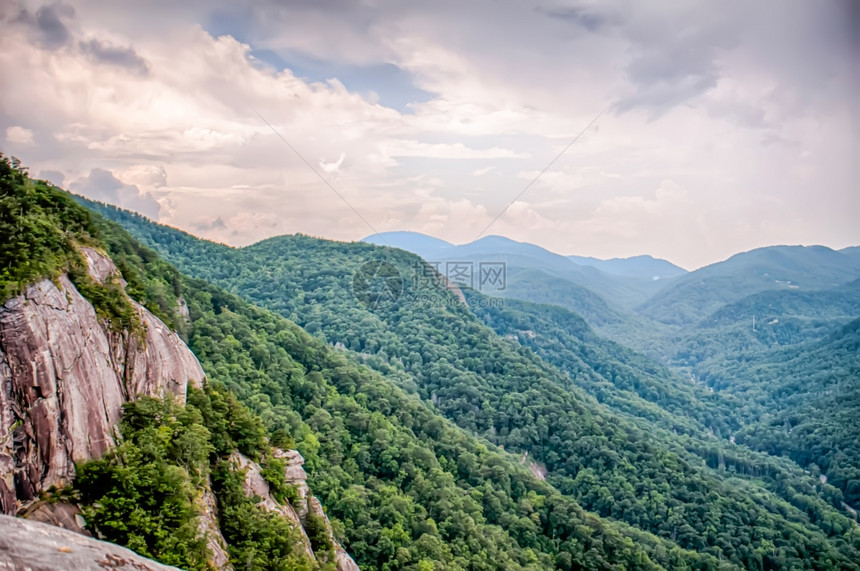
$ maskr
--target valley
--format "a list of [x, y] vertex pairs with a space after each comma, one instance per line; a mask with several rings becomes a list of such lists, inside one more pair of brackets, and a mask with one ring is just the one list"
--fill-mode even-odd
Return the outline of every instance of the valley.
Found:
[[[352, 298], [350, 277], [363, 262], [384, 260], [409, 277], [421, 261], [391, 247], [331, 242], [303, 236], [280, 236], [240, 250], [211, 243], [111, 208], [100, 209], [187, 273], [213, 282], [290, 319], [328, 343], [355, 352], [364, 363], [395, 381], [472, 435], [512, 452], [524, 452], [547, 469], [546, 481], [590, 511], [641, 528], [687, 548], [727, 554], [745, 567], [754, 566], [755, 555], [733, 547], [730, 540], [703, 534], [710, 526], [736, 536], [739, 524], [728, 514], [742, 511], [773, 519], [767, 526], [807, 526], [826, 537], [851, 533], [853, 516], [841, 503], [853, 494], [855, 433], [845, 432], [847, 418], [831, 416], [839, 437], [825, 427], [808, 427], [801, 448], [818, 451], [803, 457], [787, 444], [766, 444], [761, 434], [781, 414], [810, 414], [811, 397], [773, 397], [798, 388], [730, 389], [720, 376], [747, 377], [730, 364], [781, 350], [804, 360], [815, 353], [811, 339], [848, 323], [856, 313], [856, 291], [849, 283], [829, 289], [816, 288], [858, 275], [836, 262], [842, 254], [796, 249], [801, 274], [831, 270], [834, 275], [811, 282], [805, 289], [781, 288], [771, 293], [766, 279], [734, 292], [722, 311], [711, 312], [714, 302], [689, 303], [704, 310], [687, 325], [655, 322], [648, 314], [656, 305], [644, 304], [637, 315], [589, 290], [592, 298], [627, 322], [653, 324], [652, 336], [634, 333], [644, 354], [600, 337], [585, 320], [562, 308], [509, 298], [498, 308], [476, 300], [485, 294], [465, 288], [467, 308], [447, 294], [420, 308], [404, 302], [370, 309]], [[820, 374], [806, 393], [811, 395], [833, 384], [848, 394], [857, 393], [857, 352], [843, 351], [844, 364]], [[763, 323], [750, 344], [745, 334], [744, 304], [755, 304]], [[726, 507], [695, 519], [672, 519], [669, 514], [690, 513], [712, 503], [707, 494], [715, 494]], [[520, 254], [477, 252], [479, 260], [526, 264]], [[817, 477], [822, 463], [843, 476], [825, 485]], [[679, 363], [678, 356], [704, 345], [707, 357]], [[669, 511], [655, 513], [648, 501], [658, 489]], [[829, 402], [850, 417], [856, 405], [842, 397]], [[678, 287], [687, 292], [696, 277], [673, 277]], [[523, 272], [547, 268], [544, 256]], [[719, 273], [713, 267], [704, 272], [705, 278]], [[415, 285], [404, 279], [404, 294]], [[712, 297], [710, 286], [697, 295]], [[540, 292], [534, 284], [523, 291]], [[678, 534], [682, 520], [687, 534]]]
[[[56, 480], [67, 487], [42, 490], [43, 498], [71, 504], [101, 536], [159, 561], [196, 569], [252, 561], [255, 569], [274, 557], [297, 569], [498, 569], [857, 568], [860, 544], [855, 507], [860, 493], [858, 434], [853, 418], [858, 407], [858, 272], [850, 252], [782, 248], [684, 274], [655, 259], [647, 262], [677, 275], [651, 280], [637, 258], [629, 271], [616, 259], [610, 273], [512, 241], [494, 240], [455, 254], [462, 261], [505, 263], [512, 284], [498, 304], [493, 293], [450, 283], [428, 263], [449, 246], [421, 239], [427, 260], [395, 246], [339, 242], [299, 235], [275, 237], [241, 249], [210, 242], [121, 209], [75, 197], [43, 181], [33, 181], [7, 161], [3, 178], [4, 232], [19, 244], [6, 253], [5, 295], [15, 297], [36, 279], [68, 274], [105, 323], [134, 331], [136, 318], [124, 308], [132, 299], [185, 341], [205, 373], [205, 382], [188, 388], [187, 404], [147, 397], [125, 403], [117, 448], [78, 466], [76, 477]], [[81, 245], [108, 256], [122, 282], [89, 283], [81, 274]], [[370, 289], [396, 281], [397, 295], [371, 303], [356, 291], [356, 274], [366, 267], [388, 269], [359, 283]], [[265, 481], [270, 498], [257, 505], [241, 491], [252, 462]], [[123, 512], [154, 485], [185, 490]], [[209, 528], [220, 540], [202, 544], [195, 522], [213, 509], [218, 512]], [[283, 457], [302, 457], [306, 476], [296, 481]], [[798, 288], [772, 287], [771, 274], [788, 279]], [[201, 493], [214, 506], [201, 513], [196, 499]], [[30, 264], [15, 260], [25, 243]], [[540, 299], [547, 283], [557, 284], [556, 292]], [[14, 445], [8, 451], [10, 463], [21, 462]], [[746, 285], [723, 291], [724, 280]]]
[[860, 571], [860, 227], [858, 1], [634, 2], [627, 0], [319, 1], [297, 0], [196, 1], [0, 0], [0, 523], [0, 571]]

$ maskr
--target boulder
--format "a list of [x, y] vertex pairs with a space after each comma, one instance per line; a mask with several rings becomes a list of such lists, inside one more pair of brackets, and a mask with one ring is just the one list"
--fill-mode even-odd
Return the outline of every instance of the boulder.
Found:
[[175, 567], [170, 567], [140, 556], [128, 549], [51, 525], [26, 519], [0, 515], [0, 569], [11, 571], [72, 570], [81, 571], [103, 571], [107, 569], [122, 571], [177, 571]]

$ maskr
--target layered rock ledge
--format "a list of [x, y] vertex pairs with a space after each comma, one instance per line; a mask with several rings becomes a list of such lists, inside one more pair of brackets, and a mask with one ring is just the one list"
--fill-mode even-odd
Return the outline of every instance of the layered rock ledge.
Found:
[[0, 569], [11, 571], [73, 570], [84, 571], [103, 571], [107, 569], [122, 571], [178, 571], [177, 568], [164, 565], [138, 555], [130, 550], [108, 542], [101, 541], [64, 529], [43, 523], [8, 516], [0, 515]]

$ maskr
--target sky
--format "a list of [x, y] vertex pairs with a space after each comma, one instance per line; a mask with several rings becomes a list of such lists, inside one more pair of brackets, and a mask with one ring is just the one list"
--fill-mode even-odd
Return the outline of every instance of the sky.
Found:
[[756, 247], [778, 244], [822, 244], [836, 248], [860, 244], [860, 3], [851, 0], [677, 1], [438, 1], [433, 3], [323, 0], [229, 2], [193, 0], [30, 2], [0, 0], [0, 150], [20, 158], [31, 172], [73, 192], [127, 208], [199, 236], [239, 246], [275, 235], [297, 233], [354, 241], [376, 232], [410, 229], [460, 244], [490, 233], [538, 244], [555, 252], [605, 258], [650, 254], [692, 269]]

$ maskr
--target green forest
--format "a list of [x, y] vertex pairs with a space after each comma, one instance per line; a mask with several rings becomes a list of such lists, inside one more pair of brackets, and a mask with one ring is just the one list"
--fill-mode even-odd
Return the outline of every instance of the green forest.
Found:
[[[418, 396], [469, 433], [522, 455], [547, 469], [547, 482], [591, 512], [649, 531], [684, 548], [708, 553], [749, 568], [764, 564], [762, 545], [774, 544], [775, 561], [822, 560], [845, 553], [844, 565], [855, 558], [857, 529], [842, 505], [841, 491], [804, 472], [796, 464], [727, 443], [726, 439], [741, 426], [733, 400], [714, 397], [703, 387], [695, 390], [664, 368], [625, 348], [595, 341], [593, 335], [584, 335], [582, 322], [564, 325], [587, 351], [568, 364], [541, 355], [488, 328], [473, 304], [464, 307], [451, 293], [440, 288], [429, 301], [414, 279], [404, 279], [404, 293], [396, 303], [369, 309], [351, 294], [352, 276], [362, 263], [383, 260], [396, 266], [402, 276], [414, 276], [422, 260], [405, 252], [360, 244], [337, 243], [304, 236], [281, 236], [239, 250], [211, 243], [115, 209], [101, 209], [186, 272], [222, 286], [293, 321], [331, 345], [340, 347]], [[615, 402], [595, 403], [601, 384]], [[648, 410], [653, 421], [644, 423], [642, 410]], [[716, 429], [722, 438], [705, 437]], [[626, 384], [637, 388], [620, 392]]]
[[[123, 441], [103, 458], [79, 465], [72, 493], [82, 507], [89, 528], [101, 537], [130, 548], [142, 555], [186, 569], [207, 569], [210, 556], [205, 540], [198, 535], [199, 510], [194, 501], [198, 490], [210, 476], [219, 507], [220, 527], [227, 543], [231, 562], [236, 568], [310, 570], [317, 568], [301, 548], [296, 531], [283, 519], [258, 507], [255, 500], [246, 496], [242, 489], [243, 474], [230, 468], [228, 457], [235, 449], [265, 464], [274, 462], [262, 422], [231, 393], [210, 384], [202, 390], [190, 388], [187, 405], [145, 397], [125, 405], [120, 430]], [[271, 477], [280, 476], [280, 489], [286, 489], [282, 469], [265, 472]]]
[[[668, 364], [602, 337], [570, 309], [508, 298], [498, 305], [478, 292], [448, 289], [419, 257], [405, 251], [359, 243], [335, 242], [301, 235], [277, 237], [240, 249], [203, 240], [116, 208], [83, 200], [43, 181], [32, 181], [18, 162], [3, 156], [0, 162], [0, 251], [4, 297], [9, 298], [37, 279], [67, 273], [106, 321], [134, 327], [126, 299], [116, 284], [100, 285], [87, 279], [77, 247], [87, 244], [107, 251], [128, 284], [124, 290], [182, 335], [207, 372], [205, 388], [190, 391], [186, 405], [143, 398], [125, 406], [119, 446], [103, 458], [81, 465], [71, 494], [78, 498], [91, 529], [146, 556], [188, 569], [205, 568], [205, 547], [196, 536], [194, 492], [209, 479], [221, 510], [221, 526], [236, 569], [312, 569], [297, 548], [290, 529], [245, 497], [225, 460], [234, 449], [267, 465], [272, 446], [295, 447], [305, 457], [310, 486], [322, 502], [338, 539], [363, 569], [841, 569], [859, 568], [860, 528], [849, 508], [860, 503], [860, 456], [857, 424], [859, 320], [833, 327], [804, 323], [804, 335], [742, 351], [737, 343], [709, 349], [709, 359]], [[356, 292], [355, 273], [367, 264], [389, 264], [399, 274], [401, 292], [394, 300], [372, 304]], [[850, 292], [829, 316], [831, 326], [852, 312]], [[742, 311], [723, 324], [715, 317], [694, 326], [733, 328], [746, 314]], [[661, 348], [677, 348], [693, 337], [679, 336], [673, 341], [661, 337]], [[271, 483], [286, 503], [293, 493], [275, 477]], [[188, 305], [188, 319], [175, 312], [180, 298]], [[828, 301], [802, 300], [809, 308]], [[810, 331], [829, 330], [820, 340]]]

